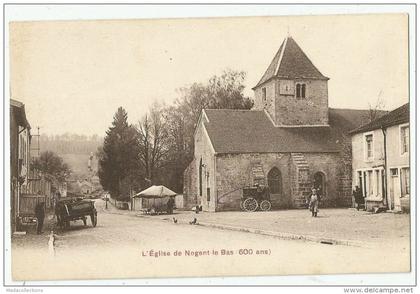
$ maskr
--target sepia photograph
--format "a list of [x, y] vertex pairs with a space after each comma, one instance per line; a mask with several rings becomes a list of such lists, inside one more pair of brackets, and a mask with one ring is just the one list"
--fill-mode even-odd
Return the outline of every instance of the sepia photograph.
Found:
[[[320, 276], [343, 275], [333, 283], [342, 285], [346, 275], [413, 273], [415, 193], [414, 178], [410, 171], [413, 158], [415, 135], [410, 125], [415, 113], [411, 81], [413, 68], [411, 15], [401, 12], [345, 13], [314, 13], [300, 5], [300, 12], [230, 16], [119, 17], [59, 18], [12, 19], [7, 24], [6, 40], [5, 121], [5, 193], [4, 212], [5, 270], [13, 283], [43, 283], [101, 280], [190, 278]], [[133, 11], [145, 9], [142, 5], [125, 8]]]

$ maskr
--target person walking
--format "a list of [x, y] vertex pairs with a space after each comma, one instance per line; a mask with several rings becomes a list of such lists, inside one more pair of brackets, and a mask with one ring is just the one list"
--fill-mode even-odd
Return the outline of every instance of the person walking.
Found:
[[37, 219], [37, 234], [42, 234], [43, 225], [45, 216], [45, 213], [44, 202], [39, 202], [35, 207], [35, 215]]
[[312, 217], [317, 217], [317, 214], [319, 210], [319, 207], [320, 197], [316, 188], [312, 188], [311, 190], [311, 194], [309, 198], [309, 210], [311, 211], [312, 215]]

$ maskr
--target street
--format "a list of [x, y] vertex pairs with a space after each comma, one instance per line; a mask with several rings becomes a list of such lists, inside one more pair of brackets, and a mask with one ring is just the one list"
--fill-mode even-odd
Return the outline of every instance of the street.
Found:
[[[238, 232], [205, 227], [183, 223], [177, 223], [147, 216], [143, 217], [125, 213], [109, 208], [106, 212], [104, 200], [96, 200], [96, 207], [98, 211], [98, 225], [94, 229], [88, 219], [88, 224], [85, 228], [82, 221], [73, 222], [69, 231], [58, 231], [55, 243], [55, 256], [47, 244], [48, 240], [44, 235], [45, 246], [21, 246], [22, 242], [13, 242], [12, 248], [13, 280], [44, 280], [134, 278], [151, 277], [180, 277], [246, 275], [280, 275], [346, 273], [391, 272], [410, 271], [410, 249], [407, 242], [398, 243], [378, 244], [377, 248], [370, 248], [323, 244], [312, 242], [283, 240], [273, 237], [243, 232]], [[196, 216], [199, 222], [200, 215], [191, 214], [191, 220]]]

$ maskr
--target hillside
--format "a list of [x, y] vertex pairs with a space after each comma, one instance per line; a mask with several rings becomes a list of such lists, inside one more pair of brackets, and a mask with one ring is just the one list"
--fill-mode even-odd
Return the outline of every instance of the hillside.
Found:
[[[47, 150], [52, 151], [63, 158], [64, 162], [69, 165], [74, 175], [79, 177], [83, 177], [89, 173], [88, 165], [89, 157], [92, 153], [93, 155], [92, 169], [97, 172], [97, 162], [95, 154], [99, 147], [102, 146], [103, 138], [96, 136], [89, 137], [75, 134], [69, 134], [50, 136], [42, 134], [39, 141], [40, 147], [40, 153]], [[35, 149], [38, 143], [35, 136], [32, 143]]]

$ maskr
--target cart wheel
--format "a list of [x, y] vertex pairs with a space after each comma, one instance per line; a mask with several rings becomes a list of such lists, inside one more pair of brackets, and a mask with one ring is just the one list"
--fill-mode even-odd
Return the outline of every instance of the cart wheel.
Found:
[[87, 218], [85, 217], [81, 220], [83, 220], [84, 226], [87, 226]]
[[243, 206], [245, 210], [251, 212], [255, 211], [258, 207], [258, 203], [256, 199], [252, 198], [248, 198], [243, 202]]
[[271, 202], [267, 200], [263, 200], [260, 204], [260, 209], [263, 211], [269, 211], [271, 208]]
[[93, 227], [96, 227], [97, 223], [97, 215], [95, 214], [91, 214], [91, 222]]

